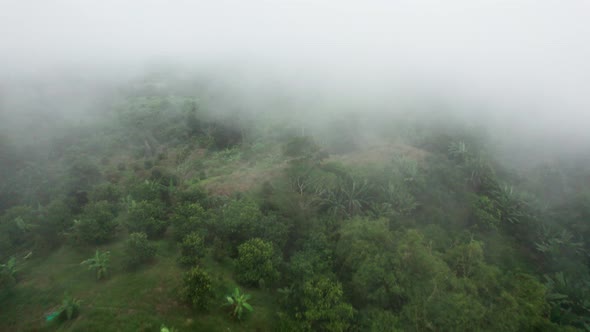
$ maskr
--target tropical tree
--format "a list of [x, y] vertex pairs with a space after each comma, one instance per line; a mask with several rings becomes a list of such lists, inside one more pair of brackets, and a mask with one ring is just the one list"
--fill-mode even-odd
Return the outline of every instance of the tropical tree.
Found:
[[199, 309], [204, 310], [208, 308], [209, 302], [213, 295], [211, 278], [209, 277], [208, 273], [197, 266], [196, 266], [184, 274], [183, 285], [181, 289], [181, 295], [186, 302]]
[[107, 276], [108, 272], [109, 264], [110, 252], [108, 251], [101, 252], [97, 249], [95, 253], [94, 257], [88, 259], [81, 262], [81, 265], [88, 266], [88, 270], [95, 270], [97, 280], [103, 279]]
[[247, 294], [240, 293], [240, 289], [236, 287], [232, 294], [226, 296], [226, 305], [231, 307], [231, 314], [233, 318], [240, 320], [246, 309], [247, 311], [252, 312], [253, 310], [252, 306], [247, 302], [251, 297], [251, 295]]
[[166, 213], [164, 204], [159, 201], [145, 201], [133, 202], [132, 203], [128, 210], [127, 221], [127, 227], [130, 232], [141, 232], [146, 233], [149, 238], [156, 238], [161, 237], [166, 230], [168, 223], [166, 220]]
[[156, 246], [149, 241], [145, 233], [131, 233], [125, 244], [125, 258], [127, 267], [132, 269], [137, 267], [142, 264], [149, 262], [153, 259], [156, 253]]
[[238, 257], [236, 263], [236, 277], [239, 282], [248, 285], [260, 285], [261, 282], [266, 283], [276, 281], [280, 275], [278, 268], [280, 261], [280, 256], [275, 251], [272, 243], [263, 240], [258, 238], [254, 238], [244, 243], [238, 247]]
[[180, 245], [181, 253], [179, 260], [180, 263], [187, 266], [191, 266], [196, 265], [199, 261], [205, 254], [205, 245], [203, 239], [198, 233], [194, 232], [185, 236], [183, 240]]
[[74, 221], [74, 230], [78, 239], [86, 243], [98, 244], [106, 242], [114, 237], [118, 223], [115, 219], [113, 211], [114, 206], [105, 201], [92, 202], [85, 206], [79, 219]]

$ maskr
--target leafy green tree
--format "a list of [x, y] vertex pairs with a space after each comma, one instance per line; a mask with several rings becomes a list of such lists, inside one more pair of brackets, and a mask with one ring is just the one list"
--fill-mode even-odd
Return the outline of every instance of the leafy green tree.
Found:
[[259, 285], [261, 281], [268, 284], [278, 280], [280, 275], [278, 268], [280, 261], [280, 255], [274, 251], [273, 244], [258, 238], [254, 238], [242, 244], [238, 248], [238, 256], [236, 262], [236, 278], [241, 283], [252, 286]]
[[226, 305], [231, 307], [231, 314], [233, 318], [240, 320], [242, 319], [242, 316], [245, 312], [245, 310], [252, 312], [253, 310], [252, 306], [247, 302], [251, 297], [251, 295], [242, 293], [241, 294], [239, 288], [236, 287], [231, 295], [226, 295]]
[[399, 326], [399, 317], [394, 314], [393, 312], [381, 309], [376, 308], [372, 308], [359, 312], [359, 323], [358, 325], [361, 331], [380, 332], [399, 332], [403, 331]]
[[115, 204], [119, 202], [121, 198], [121, 193], [118, 187], [111, 183], [101, 184], [96, 186], [92, 188], [92, 190], [89, 195], [90, 200], [95, 202], [100, 201], [106, 201], [111, 204]]
[[208, 273], [203, 270], [200, 267], [196, 266], [184, 274], [183, 283], [181, 290], [181, 294], [183, 299], [194, 307], [203, 310], [207, 309], [213, 294], [212, 287], [212, 283]]
[[340, 274], [350, 292], [354, 304], [359, 307], [370, 305], [386, 308], [398, 309], [405, 301], [406, 296], [400, 284], [399, 274], [394, 272], [398, 269], [398, 259], [395, 254], [396, 246], [396, 236], [389, 230], [388, 221], [383, 219], [375, 220], [356, 218], [344, 224], [340, 233], [340, 237], [336, 247], [336, 258], [341, 267]]
[[173, 228], [173, 236], [177, 241], [181, 241], [188, 234], [195, 232], [203, 234], [207, 234], [208, 224], [207, 222], [210, 217], [203, 207], [197, 203], [184, 202], [174, 207], [172, 214], [170, 218], [170, 222]]
[[352, 306], [344, 301], [344, 295], [341, 284], [333, 281], [328, 278], [323, 276], [319, 276], [302, 284], [296, 296], [298, 299], [296, 318], [305, 322], [309, 330], [317, 331], [346, 331], [350, 325], [354, 311]]
[[219, 209], [216, 222], [212, 227], [213, 233], [223, 240], [227, 241], [231, 249], [230, 254], [234, 258], [236, 255], [238, 245], [252, 238], [257, 237], [272, 242], [279, 248], [283, 246], [287, 240], [289, 226], [283, 220], [273, 215], [264, 216], [255, 201], [248, 199], [242, 199], [231, 201]]
[[115, 235], [118, 224], [115, 218], [112, 205], [105, 201], [91, 202], [85, 207], [82, 213], [77, 220], [74, 221], [74, 228], [75, 234], [80, 241], [92, 244], [99, 244], [104, 243], [112, 239]]
[[74, 218], [68, 205], [62, 199], [57, 199], [52, 201], [42, 209], [42, 217], [43, 221], [39, 223], [39, 226], [37, 230], [39, 241], [42, 245], [52, 248], [57, 247], [62, 244], [68, 230], [72, 227]]
[[150, 243], [145, 233], [131, 233], [126, 241], [125, 246], [125, 259], [127, 267], [132, 269], [137, 267], [142, 264], [147, 263], [154, 259], [157, 250], [154, 244]]
[[198, 264], [200, 260], [205, 254], [205, 245], [203, 239], [198, 233], [194, 232], [185, 236], [183, 240], [180, 245], [181, 253], [179, 260], [180, 263], [186, 266], [193, 266]]
[[139, 202], [133, 202], [129, 208], [127, 216], [127, 227], [130, 232], [141, 232], [146, 233], [149, 238], [160, 238], [166, 230], [168, 225], [166, 218], [165, 206], [160, 201], [141, 201]]
[[156, 181], [145, 180], [141, 182], [137, 182], [130, 187], [129, 194], [133, 200], [138, 201], [157, 201], [162, 198], [163, 192], [166, 188], [162, 187], [162, 185]]
[[81, 262], [81, 265], [87, 266], [89, 270], [94, 270], [96, 274], [96, 279], [99, 280], [104, 278], [108, 275], [110, 252], [108, 251], [101, 252], [97, 249], [95, 253], [94, 257], [88, 259]]
[[11, 208], [4, 212], [4, 213], [0, 219], [0, 232], [6, 234], [8, 242], [4, 244], [7, 248], [12, 247], [25, 245], [31, 243], [33, 232], [38, 224], [37, 222], [38, 216], [36, 210], [29, 206], [20, 205]]

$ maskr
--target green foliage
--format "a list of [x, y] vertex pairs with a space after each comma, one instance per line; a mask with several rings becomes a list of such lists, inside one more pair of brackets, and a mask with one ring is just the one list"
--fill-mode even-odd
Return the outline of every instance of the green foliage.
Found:
[[126, 226], [130, 232], [141, 232], [146, 233], [149, 238], [160, 238], [167, 229], [168, 224], [165, 207], [160, 201], [141, 201], [139, 202], [133, 202], [128, 209]]
[[195, 232], [206, 234], [208, 225], [207, 223], [209, 215], [203, 208], [202, 206], [197, 203], [193, 203], [185, 202], [187, 203], [182, 203], [174, 207], [172, 214], [170, 218], [170, 222], [173, 228], [173, 233], [174, 237], [177, 241], [181, 241], [186, 235]]
[[51, 248], [60, 246], [67, 232], [73, 225], [73, 216], [71, 211], [67, 204], [61, 199], [50, 201], [52, 202], [42, 209], [42, 217], [43, 221], [39, 224], [37, 231], [41, 244]]
[[472, 198], [472, 203], [473, 215], [476, 224], [484, 228], [493, 229], [497, 229], [500, 225], [501, 221], [500, 217], [501, 213], [496, 207], [493, 201], [487, 196], [477, 196], [473, 195]]
[[178, 331], [174, 328], [169, 328], [164, 325], [163, 324], [160, 328], [160, 332], [176, 332]]
[[0, 264], [0, 291], [8, 289], [15, 285], [16, 281], [16, 277], [17, 265], [15, 257], [11, 257], [5, 264]]
[[156, 201], [161, 199], [165, 188], [163, 188], [161, 184], [155, 181], [146, 180], [142, 182], [137, 182], [130, 187], [129, 193], [134, 201]]
[[91, 202], [85, 207], [82, 213], [77, 220], [74, 221], [74, 233], [79, 241], [91, 244], [99, 244], [104, 243], [112, 239], [115, 235], [118, 223], [115, 219], [112, 205], [105, 201]]
[[185, 301], [194, 307], [205, 311], [208, 307], [213, 294], [212, 287], [212, 283], [208, 273], [203, 270], [200, 267], [196, 266], [184, 274], [183, 283], [181, 290], [181, 295], [184, 301]]
[[379, 309], [373, 308], [359, 312], [359, 326], [361, 331], [380, 332], [399, 332], [404, 331], [399, 328], [399, 318], [395, 314], [390, 311]]
[[179, 257], [179, 261], [182, 265], [189, 266], [193, 266], [198, 264], [201, 258], [205, 256], [205, 246], [203, 238], [197, 233], [193, 232], [185, 236], [181, 243], [180, 242], [181, 256]]
[[87, 266], [89, 270], [94, 270], [96, 274], [96, 279], [99, 280], [104, 279], [108, 275], [110, 252], [108, 251], [101, 252], [97, 249], [95, 253], [94, 257], [88, 259], [81, 262], [81, 265]]
[[64, 321], [75, 319], [79, 314], [81, 300], [74, 298], [70, 295], [66, 294], [63, 299], [61, 304], [57, 311], [59, 320]]
[[112, 204], [117, 204], [120, 200], [122, 195], [118, 187], [110, 183], [105, 183], [94, 187], [90, 193], [89, 197], [91, 201], [106, 201]]
[[225, 241], [229, 242], [230, 248], [230, 255], [235, 256], [237, 246], [251, 238], [257, 237], [272, 242], [279, 248], [287, 242], [288, 226], [280, 219], [272, 215], [268, 216], [264, 216], [255, 201], [248, 199], [242, 199], [240, 200], [233, 200], [225, 205], [218, 211], [217, 220], [212, 226], [213, 230], [212, 232]]
[[247, 302], [251, 297], [251, 295], [242, 293], [241, 294], [239, 288], [236, 287], [231, 295], [226, 295], [226, 301], [225, 305], [229, 306], [231, 309], [231, 316], [236, 319], [241, 320], [245, 310], [252, 312], [253, 310], [252, 306]]
[[316, 331], [346, 331], [350, 325], [354, 311], [352, 306], [344, 301], [344, 295], [341, 284], [333, 281], [323, 276], [319, 276], [302, 284], [296, 295], [297, 299], [297, 304], [295, 317], [299, 320], [303, 321], [309, 330]]
[[289, 140], [283, 147], [283, 154], [288, 157], [295, 158], [299, 158], [312, 160], [317, 161], [321, 160], [327, 157], [327, 153], [322, 151], [312, 137], [306, 136], [300, 137], [294, 137]]
[[262, 281], [268, 284], [278, 280], [280, 274], [278, 268], [280, 261], [280, 255], [274, 251], [273, 244], [258, 238], [254, 238], [242, 244], [238, 248], [238, 256], [236, 262], [236, 279], [241, 283], [252, 286], [257, 286]]
[[546, 298], [551, 308], [551, 319], [559, 324], [575, 326], [579, 328], [587, 328], [590, 324], [590, 318], [587, 313], [590, 312], [590, 282], [587, 276], [579, 279], [574, 277], [570, 277], [562, 272], [558, 272], [550, 275], [545, 275], [545, 284], [547, 288]]
[[5, 243], [0, 244], [4, 246], [5, 251], [11, 247], [13, 247], [25, 245], [31, 243], [32, 238], [31, 236], [37, 225], [37, 211], [31, 207], [27, 206], [16, 206], [6, 210], [0, 219], [0, 233], [4, 234], [7, 238]]
[[320, 190], [319, 195], [321, 198], [321, 204], [332, 216], [346, 217], [350, 218], [361, 213], [364, 208], [368, 206], [368, 198], [369, 186], [366, 180], [360, 180], [353, 177], [348, 177], [340, 181], [340, 182], [336, 190]]
[[127, 267], [132, 269], [137, 267], [142, 264], [147, 263], [153, 260], [155, 256], [156, 252], [156, 247], [154, 244], [150, 243], [145, 233], [131, 233], [126, 241], [125, 246], [124, 256], [126, 263]]

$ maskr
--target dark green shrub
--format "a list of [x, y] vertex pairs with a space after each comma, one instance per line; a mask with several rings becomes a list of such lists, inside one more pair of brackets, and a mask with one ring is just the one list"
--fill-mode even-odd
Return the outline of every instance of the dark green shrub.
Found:
[[280, 275], [278, 269], [280, 262], [280, 258], [275, 252], [272, 243], [268, 242], [258, 238], [254, 238], [244, 243], [238, 247], [238, 257], [236, 263], [236, 279], [241, 283], [252, 286], [257, 286], [261, 283], [269, 284], [277, 280]]
[[216, 221], [213, 225], [214, 231], [221, 239], [228, 242], [231, 249], [230, 254], [234, 258], [237, 253], [237, 246], [249, 239], [257, 237], [273, 243], [278, 248], [282, 248], [286, 242], [289, 228], [284, 219], [280, 219], [273, 215], [264, 216], [255, 201], [248, 199], [243, 199], [239, 200], [233, 200], [222, 207], [219, 211], [218, 217]]
[[36, 231], [38, 235], [38, 243], [43, 246], [51, 248], [58, 247], [63, 242], [65, 234], [73, 224], [73, 215], [68, 205], [62, 200], [58, 199], [53, 201], [42, 209], [42, 221]]
[[16, 206], [9, 209], [0, 217], [0, 233], [7, 235], [8, 243], [4, 243], [5, 246], [9, 247], [27, 244], [31, 242], [31, 234], [37, 223], [37, 212], [32, 207], [23, 205], [21, 206]]
[[6, 264], [0, 264], [0, 292], [7, 289], [11, 289], [16, 283], [16, 272], [17, 266], [16, 259], [13, 257], [11, 257]]
[[63, 299], [61, 305], [57, 311], [57, 316], [60, 321], [65, 321], [73, 319], [77, 317], [79, 313], [80, 305], [80, 300], [74, 298], [68, 294], [66, 294]]
[[193, 232], [184, 237], [184, 238], [180, 245], [181, 251], [181, 255], [178, 261], [183, 265], [189, 266], [198, 265], [199, 261], [205, 254], [205, 246], [203, 238], [197, 233]]
[[319, 147], [314, 141], [312, 137], [306, 136], [301, 137], [294, 137], [289, 140], [283, 147], [283, 154], [288, 157], [304, 157], [313, 155], [319, 151]]
[[145, 232], [149, 238], [154, 238], [161, 237], [166, 230], [168, 223], [166, 219], [166, 212], [163, 203], [156, 201], [142, 201], [138, 202], [132, 202], [129, 208], [127, 218], [127, 227], [130, 232]]
[[78, 220], [75, 220], [74, 225], [74, 230], [78, 240], [86, 243], [95, 244], [104, 243], [112, 239], [115, 235], [118, 224], [113, 213], [113, 208], [107, 201], [101, 201], [88, 204], [84, 209]]
[[178, 241], [182, 240], [185, 235], [195, 232], [203, 234], [207, 233], [206, 224], [208, 217], [208, 213], [197, 203], [182, 203], [175, 207], [170, 218], [171, 224], [173, 228], [173, 232], [174, 238]]
[[94, 187], [90, 193], [90, 201], [106, 201], [112, 204], [115, 204], [119, 202], [121, 197], [121, 193], [118, 187], [110, 183], [105, 183]]
[[125, 262], [128, 268], [132, 269], [149, 262], [152, 261], [155, 256], [156, 252], [156, 247], [154, 244], [150, 243], [145, 233], [132, 233], [127, 240], [125, 246]]
[[145, 181], [136, 183], [131, 186], [129, 193], [134, 200], [139, 201], [152, 201], [159, 200], [162, 196], [162, 191], [166, 188], [163, 188], [159, 182], [146, 180]]
[[189, 271], [185, 273], [183, 280], [183, 285], [181, 289], [181, 295], [184, 301], [185, 301], [197, 309], [206, 310], [213, 295], [211, 278], [209, 277], [208, 273], [204, 271], [199, 267], [195, 266]]

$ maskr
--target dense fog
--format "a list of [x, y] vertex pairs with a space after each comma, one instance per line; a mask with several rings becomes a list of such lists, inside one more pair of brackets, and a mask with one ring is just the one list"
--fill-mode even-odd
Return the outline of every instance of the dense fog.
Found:
[[444, 108], [485, 122], [502, 136], [531, 135], [536, 139], [558, 139], [568, 143], [587, 140], [590, 75], [587, 13], [590, 7], [586, 1], [426, 1], [370, 1], [361, 3], [349, 1], [195, 1], [103, 1], [99, 3], [82, 1], [4, 1], [0, 19], [2, 113], [9, 118], [28, 112], [40, 112], [59, 119], [84, 112], [112, 90], [134, 79], [172, 66], [176, 72], [193, 72], [195, 77], [207, 75], [225, 83], [241, 97], [261, 100], [274, 98], [276, 93], [289, 96], [306, 108], [316, 104], [313, 114], [321, 113], [323, 108], [342, 108], [342, 104], [361, 113], [396, 112], [409, 100], [433, 111]]

